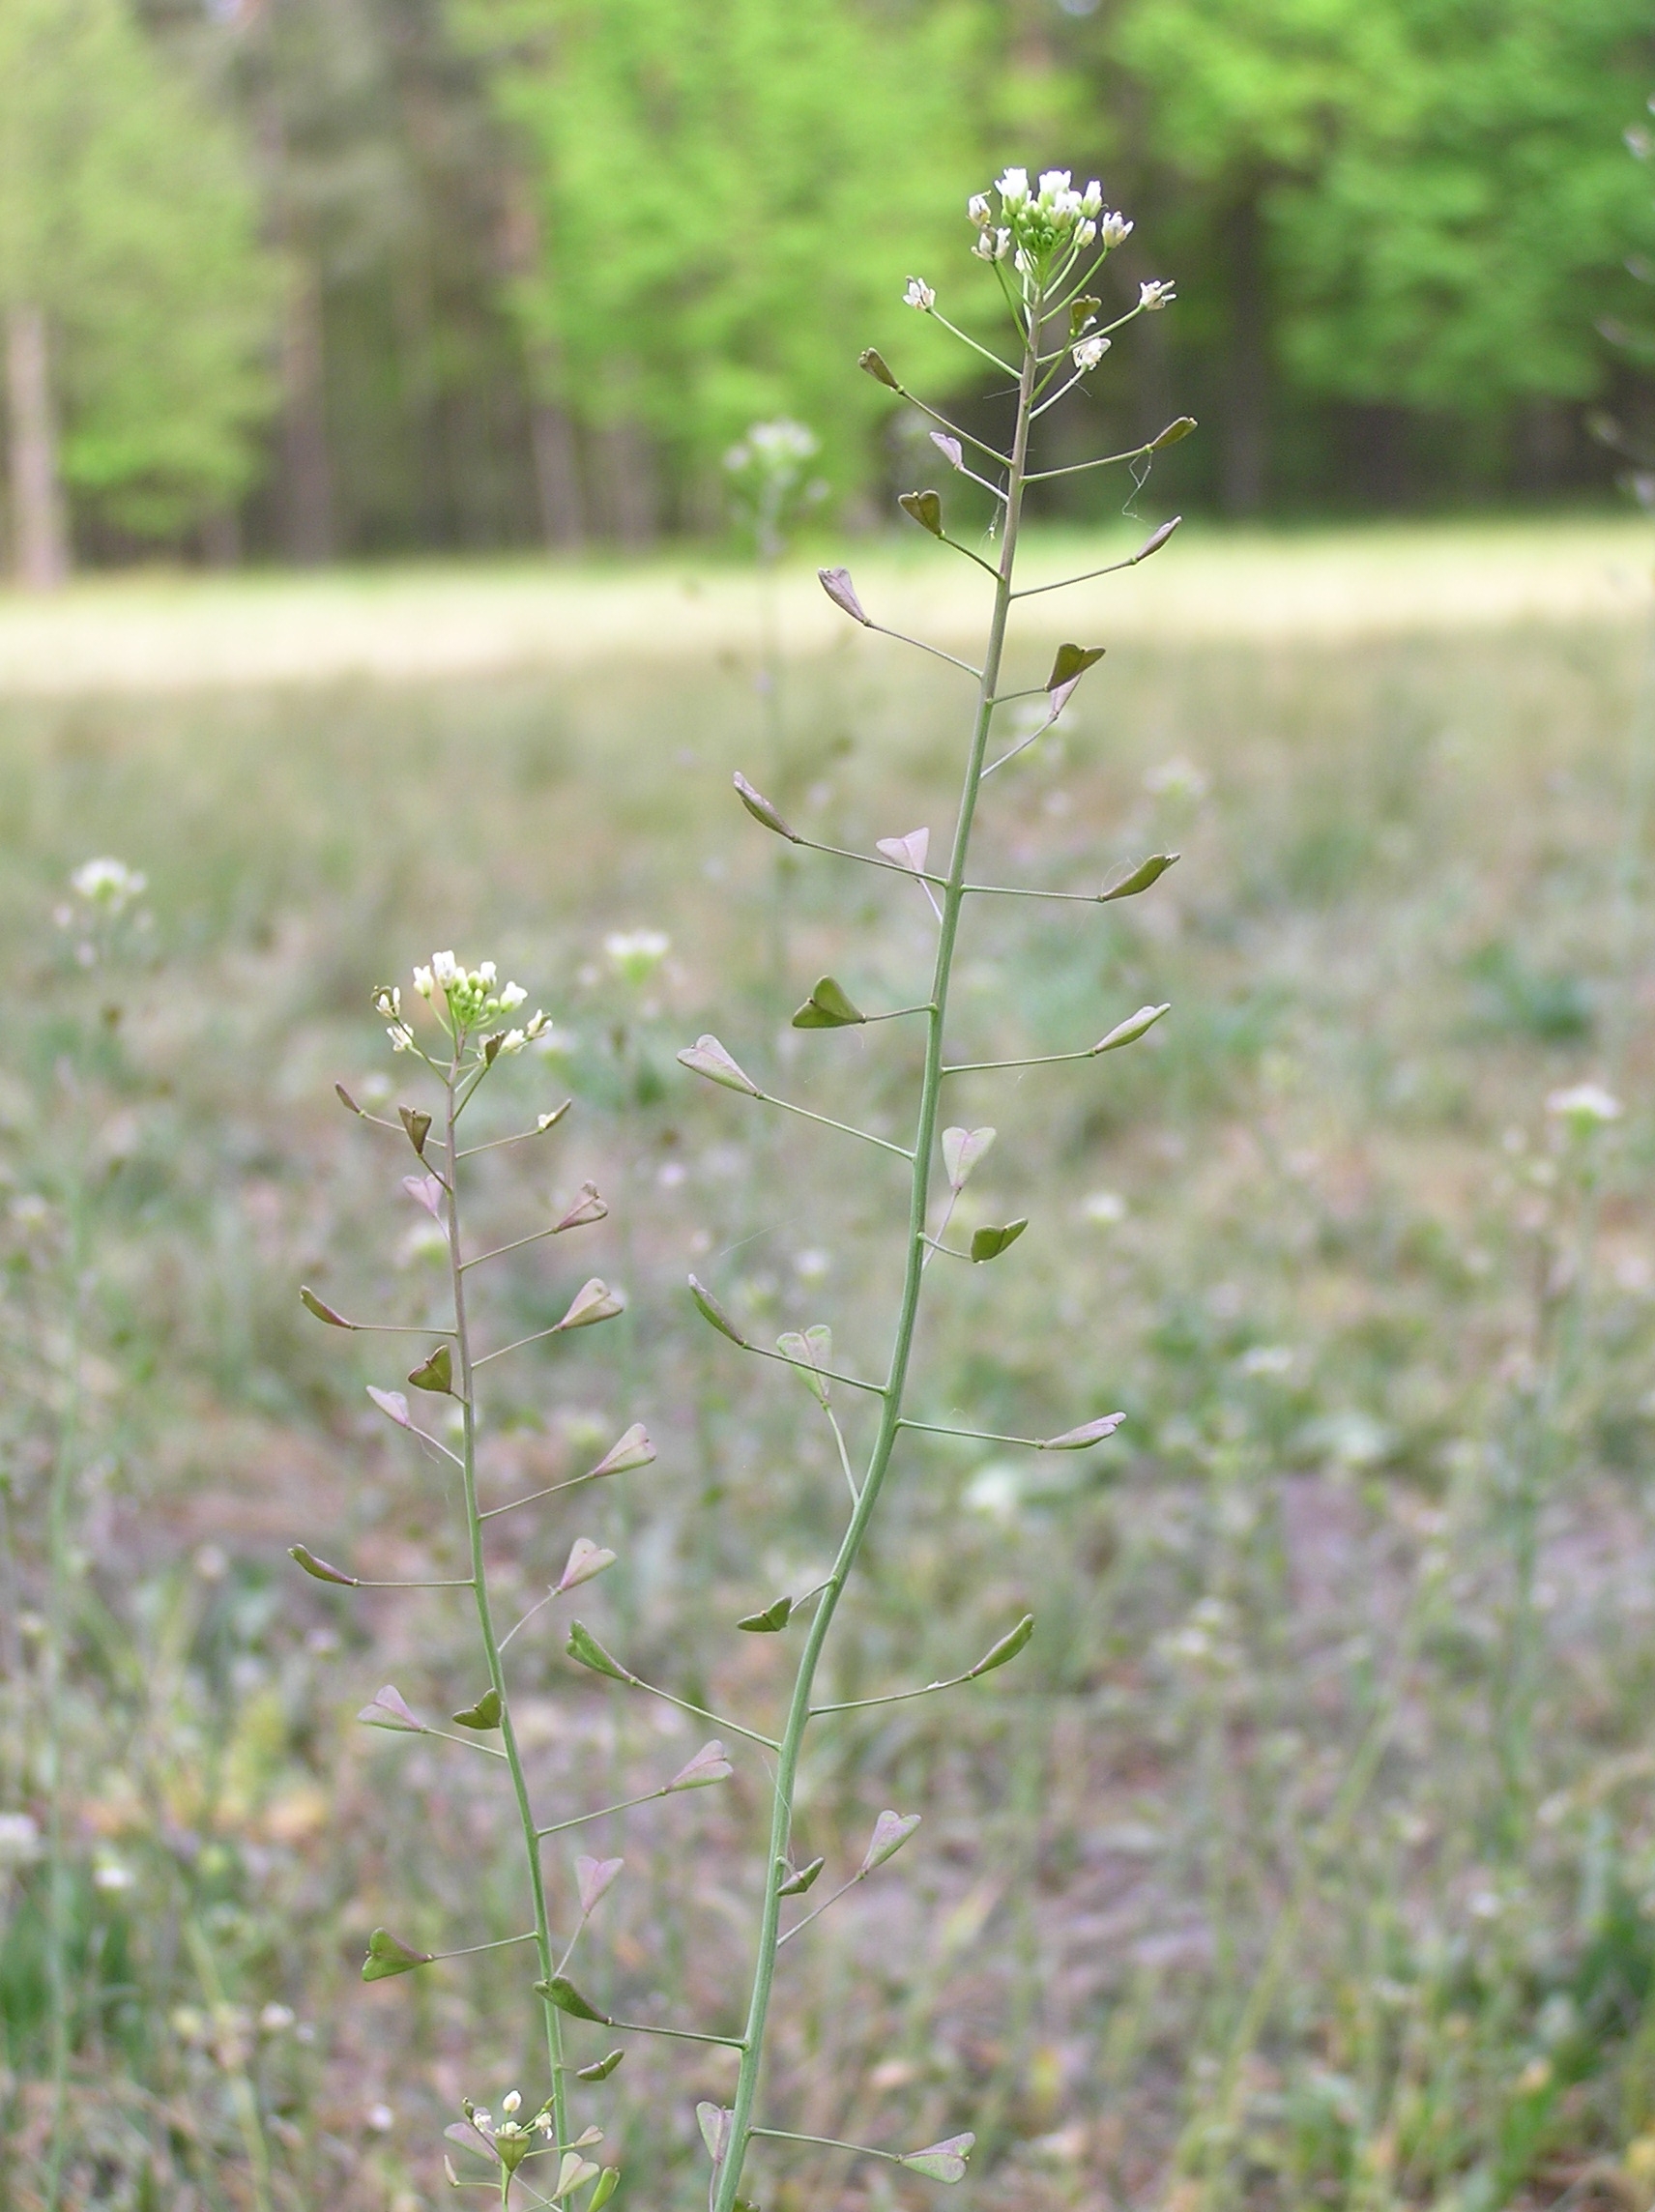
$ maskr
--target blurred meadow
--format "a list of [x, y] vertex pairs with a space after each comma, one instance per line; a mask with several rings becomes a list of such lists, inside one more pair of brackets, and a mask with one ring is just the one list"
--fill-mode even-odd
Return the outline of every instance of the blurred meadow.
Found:
[[[1118, 1405], [1127, 1423], [1094, 1453], [1047, 1460], [911, 1435], [833, 1664], [836, 1698], [955, 1673], [1027, 1607], [1039, 1626], [1019, 1666], [944, 1702], [845, 1719], [814, 1770], [803, 1842], [838, 1863], [883, 1806], [924, 1805], [919, 1841], [787, 1956], [772, 2081], [815, 2135], [979, 2134], [964, 2202], [1022, 2208], [1647, 2205], [1655, 2198], [1654, 1244], [1646, 820], [1654, 761], [1644, 526], [1612, 523], [1178, 540], [1145, 573], [1035, 603], [1014, 662], [1037, 683], [1056, 636], [1096, 636], [1109, 658], [984, 804], [982, 874], [1083, 890], [1150, 849], [1183, 855], [1153, 896], [1103, 912], [980, 901], [963, 955], [960, 1025], [982, 1058], [1073, 1048], [1144, 1001], [1175, 1009], [1131, 1054], [963, 1090], [1002, 1141], [961, 1208], [965, 1226], [1028, 1212], [1031, 1232], [996, 1267], [939, 1282], [918, 1353], [921, 1416], [1033, 1435]], [[503, 1341], [544, 1327], [595, 1269], [629, 1297], [615, 1328], [504, 1369], [484, 1484], [500, 1499], [578, 1470], [630, 1418], [648, 1421], [655, 1466], [511, 1523], [506, 1575], [531, 1603], [580, 1533], [621, 1555], [583, 1611], [649, 1676], [718, 1710], [773, 1711], [786, 1655], [730, 1624], [827, 1560], [840, 1476], [786, 1371], [740, 1359], [689, 1307], [690, 1266], [761, 1339], [829, 1317], [848, 1365], [878, 1357], [899, 1179], [845, 1182], [840, 1143], [691, 1081], [673, 1054], [704, 1029], [821, 1112], [895, 1099], [911, 1047], [892, 1030], [802, 1035], [786, 1019], [818, 973], [880, 1003], [909, 1004], [930, 954], [919, 888], [778, 846], [734, 801], [739, 768], [822, 840], [855, 846], [948, 818], [964, 682], [820, 614], [807, 567], [779, 578], [784, 678], [769, 718], [752, 577], [688, 555], [630, 570], [82, 584], [48, 603], [0, 606], [0, 1001], [4, 1001], [0, 1840], [1, 2206], [46, 2201], [51, 2062], [41, 1858], [47, 1708], [61, 1697], [72, 1897], [67, 2197], [75, 2205], [409, 2212], [443, 2199], [442, 2124], [533, 2062], [498, 1955], [364, 1989], [363, 1943], [382, 1920], [417, 1944], [482, 1942], [517, 1911], [506, 1796], [446, 1744], [370, 1734], [348, 1718], [384, 1682], [445, 1711], [477, 1665], [459, 1593], [333, 1591], [296, 1572], [290, 1542], [384, 1577], [458, 1572], [448, 1486], [363, 1396], [404, 1362], [314, 1325], [296, 1296], [417, 1318], [435, 1288], [429, 1223], [401, 1192], [401, 1150], [339, 1109], [334, 1081], [386, 1111], [408, 1092], [368, 996], [444, 945], [523, 978], [556, 1023], [486, 1104], [500, 1130], [573, 1096], [558, 1129], [501, 1162], [485, 1198], [503, 1232], [593, 1179], [612, 1209], [573, 1257], [537, 1246], [487, 1284], [483, 1324]], [[632, 1813], [595, 1994], [632, 2018], [738, 2017], [767, 1808], [763, 1761], [738, 1749], [734, 1782]], [[574, 1809], [653, 1787], [707, 1731], [574, 1668], [532, 1623], [515, 1647], [540, 1799]], [[729, 2094], [724, 2055], [647, 2043], [615, 2075], [608, 2139], [650, 2202], [701, 2186], [693, 2102]], [[927, 2185], [764, 2146], [766, 2207], [917, 2207]], [[144, 915], [90, 968], [65, 877], [105, 851], [148, 874]], [[961, 635], [981, 595], [877, 549], [857, 562], [862, 597]], [[65, 1680], [42, 1676], [51, 1500], [66, 1514]]]

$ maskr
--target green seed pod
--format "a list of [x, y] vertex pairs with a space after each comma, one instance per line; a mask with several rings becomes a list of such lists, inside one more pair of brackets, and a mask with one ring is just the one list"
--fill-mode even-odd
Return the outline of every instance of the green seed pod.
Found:
[[301, 1543], [289, 1547], [289, 1555], [302, 1569], [313, 1578], [323, 1582], [347, 1586], [358, 1586], [360, 1579], [336, 1568], [315, 1555]]
[[382, 1926], [371, 1933], [361, 1977], [365, 1982], [372, 1982], [408, 1972], [432, 1962], [434, 1955], [414, 1949]]
[[944, 535], [943, 515], [940, 496], [934, 489], [899, 494], [898, 505], [913, 520], [934, 537], [942, 538]]
[[407, 1380], [412, 1386], [437, 1394], [451, 1394], [452, 1363], [450, 1348], [446, 1344], [436, 1347], [423, 1363], [409, 1374]]
[[498, 1690], [490, 1686], [479, 1699], [473, 1706], [454, 1712], [451, 1717], [457, 1725], [479, 1732], [492, 1731], [499, 1727], [502, 1713], [502, 1702]]

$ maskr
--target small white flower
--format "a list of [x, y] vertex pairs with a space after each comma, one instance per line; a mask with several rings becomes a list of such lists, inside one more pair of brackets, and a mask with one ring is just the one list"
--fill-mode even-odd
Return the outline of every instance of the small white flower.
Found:
[[416, 966], [413, 972], [414, 986], [418, 995], [428, 1002], [432, 998], [434, 989], [434, 979], [432, 970], [429, 966]]
[[412, 1033], [405, 1024], [397, 1023], [388, 1027], [387, 1033], [393, 1050], [398, 1053], [404, 1053], [412, 1048], [414, 1041]]
[[971, 220], [981, 230], [987, 230], [991, 219], [991, 203], [986, 193], [975, 193], [968, 200], [968, 214]]
[[525, 1002], [528, 995], [526, 989], [514, 981], [508, 981], [499, 994], [499, 1003], [503, 1011], [509, 1012]]
[[117, 859], [103, 857], [89, 860], [73, 870], [69, 879], [72, 888], [90, 905], [118, 915], [147, 888], [147, 878]]
[[1095, 368], [1111, 346], [1110, 338], [1101, 335], [1085, 339], [1073, 348], [1073, 359], [1077, 370], [1084, 373]]
[[514, 2115], [521, 2107], [521, 2093], [513, 2089], [506, 2095], [502, 2102], [503, 2111], [508, 2116]]
[[518, 1053], [523, 1050], [528, 1039], [524, 1029], [512, 1029], [503, 1036], [499, 1049], [501, 1054], [506, 1055]]
[[103, 1893], [124, 1893], [135, 1885], [136, 1877], [130, 1868], [115, 1859], [104, 1859], [95, 1867], [93, 1878], [95, 1887]]
[[977, 257], [990, 262], [999, 258], [995, 234], [985, 229], [973, 244], [972, 251]]
[[1076, 233], [1077, 244], [1083, 247], [1089, 246], [1097, 235], [1097, 224], [1089, 219], [1082, 222]]
[[294, 2026], [296, 2017], [292, 2009], [281, 2003], [272, 2001], [263, 2007], [259, 2016], [259, 2025], [262, 2031], [268, 2034], [282, 2033]]
[[544, 2138], [549, 2141], [554, 2139], [556, 2124], [554, 2111], [548, 2106], [536, 2115], [534, 2124], [539, 2128]]
[[1096, 218], [1102, 211], [1102, 189], [1099, 180], [1093, 179], [1089, 181], [1081, 199], [1081, 211], [1087, 218]]
[[1027, 202], [1030, 196], [1030, 189], [1027, 170], [1022, 168], [1008, 168], [998, 182], [997, 186], [1003, 207], [1008, 210], [1018, 207]]
[[1134, 226], [1131, 220], [1117, 211], [1103, 215], [1100, 225], [1100, 236], [1106, 247], [1112, 249], [1119, 246], [1132, 231]]
[[1143, 311], [1156, 311], [1176, 300], [1175, 283], [1171, 280], [1150, 280], [1141, 283], [1139, 306]]
[[528, 1041], [537, 1040], [547, 1030], [547, 1018], [542, 1010], [537, 1009], [525, 1027], [525, 1035]]
[[393, 2110], [386, 2103], [375, 2103], [367, 2108], [363, 2115], [365, 2125], [374, 2133], [389, 2134], [395, 2126], [395, 2115]]
[[452, 950], [433, 953], [430, 965], [430, 972], [436, 983], [445, 989], [459, 978], [459, 971]]
[[1070, 189], [1071, 172], [1054, 171], [1042, 173], [1039, 179], [1038, 191], [1040, 202], [1049, 207], [1058, 204]]
[[473, 2126], [481, 2134], [488, 2135], [493, 2131], [494, 2123], [491, 2112], [482, 2109], [476, 2109], [469, 2115]]
[[663, 932], [648, 927], [629, 931], [612, 933], [604, 939], [604, 952], [624, 982], [636, 985], [646, 981], [671, 949], [671, 939]]
[[1625, 1111], [1621, 1102], [1604, 1087], [1589, 1082], [1553, 1091], [1546, 1099], [1546, 1111], [1582, 1128], [1606, 1124], [1619, 1119]]
[[917, 276], [910, 276], [904, 295], [905, 304], [919, 311], [929, 313], [935, 306], [935, 291]]

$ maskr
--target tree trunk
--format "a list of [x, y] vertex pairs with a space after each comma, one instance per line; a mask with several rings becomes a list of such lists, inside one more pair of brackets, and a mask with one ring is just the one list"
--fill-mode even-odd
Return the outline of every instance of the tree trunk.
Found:
[[577, 551], [586, 541], [586, 518], [574, 427], [566, 410], [549, 402], [535, 401], [531, 409], [531, 430], [542, 528], [547, 547], [557, 551]]
[[67, 579], [70, 566], [69, 543], [58, 469], [56, 435], [50, 383], [49, 344], [45, 314], [37, 305], [14, 306], [7, 317], [7, 377], [9, 427], [9, 467], [15, 574], [25, 588], [44, 591], [57, 588]]
[[627, 549], [642, 549], [654, 541], [659, 523], [658, 493], [653, 447], [644, 426], [634, 418], [622, 416], [598, 433], [594, 490], [604, 534]]
[[334, 550], [334, 486], [325, 410], [323, 329], [319, 286], [313, 268], [301, 264], [294, 272], [287, 290], [281, 337], [281, 479], [279, 487], [283, 531], [291, 560], [312, 566], [331, 560]]
[[1270, 371], [1262, 230], [1256, 190], [1233, 205], [1221, 225], [1220, 246], [1230, 274], [1229, 356], [1224, 368], [1225, 400], [1222, 459], [1222, 496], [1225, 512], [1238, 517], [1256, 514], [1263, 505], [1267, 488]]

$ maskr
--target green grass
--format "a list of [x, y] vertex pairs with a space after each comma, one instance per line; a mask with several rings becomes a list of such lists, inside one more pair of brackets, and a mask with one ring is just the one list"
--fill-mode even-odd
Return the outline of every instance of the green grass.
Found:
[[[984, 1058], [1089, 1043], [1148, 1001], [1175, 1012], [1144, 1044], [1040, 1081], [979, 1077], [959, 1104], [1002, 1135], [971, 1192], [973, 1220], [1030, 1215], [1012, 1251], [952, 1284], [926, 1325], [925, 1411], [1041, 1435], [1120, 1405], [1114, 1444], [1057, 1467], [915, 1441], [847, 1637], [839, 1696], [926, 1679], [966, 1665], [1027, 1606], [1037, 1638], [1013, 1669], [937, 1705], [850, 1722], [805, 1819], [833, 1866], [884, 1805], [927, 1823], [881, 1884], [857, 1893], [789, 1962], [777, 2084], [810, 2132], [907, 2143], [974, 2126], [983, 2144], [961, 2198], [1027, 2207], [1549, 2203], [1599, 2170], [1635, 2202], [1655, 2181], [1655, 1213], [1642, 866], [1630, 877], [1641, 537], [1612, 526], [1175, 545], [1113, 602], [1108, 584], [1028, 644], [1031, 682], [1053, 633], [1111, 648], [1060, 736], [990, 787], [984, 860], [997, 878], [1080, 887], [1164, 842], [1184, 855], [1144, 900], [1106, 912], [1002, 908], [975, 920], [958, 1002]], [[412, 1942], [479, 1941], [520, 1921], [505, 1804], [430, 1747], [353, 1730], [348, 1717], [383, 1681], [450, 1710], [474, 1693], [464, 1612], [445, 1599], [333, 1596], [294, 1572], [291, 1540], [372, 1571], [418, 1572], [456, 1532], [433, 1480], [365, 1411], [363, 1382], [396, 1379], [301, 1313], [295, 1286], [404, 1311], [421, 1295], [400, 1160], [379, 1150], [332, 1097], [398, 1069], [378, 1045], [370, 987], [440, 946], [495, 956], [552, 1010], [567, 1047], [510, 1077], [517, 1102], [577, 1112], [489, 1197], [503, 1223], [591, 1175], [612, 1215], [556, 1266], [532, 1259], [495, 1287], [490, 1325], [536, 1326], [574, 1269], [624, 1284], [633, 1318], [574, 1358], [525, 1365], [491, 1478], [553, 1477], [598, 1431], [642, 1416], [662, 1455], [629, 1490], [555, 1514], [521, 1537], [529, 1599], [579, 1533], [615, 1545], [583, 1616], [631, 1663], [683, 1691], [764, 1714], [787, 1657], [729, 1629], [821, 1554], [836, 1475], [787, 1376], [744, 1362], [693, 1317], [691, 1266], [759, 1333], [830, 1321], [852, 1367], [873, 1354], [891, 1286], [869, 1258], [871, 1225], [898, 1193], [876, 1173], [848, 1190], [839, 1144], [708, 1091], [673, 1051], [712, 1029], [762, 1080], [827, 1112], [880, 1099], [910, 1046], [879, 1034], [798, 1035], [785, 1016], [830, 969], [861, 1004], [909, 1004], [928, 917], [896, 888], [831, 862], [790, 863], [735, 804], [740, 767], [815, 833], [859, 846], [925, 821], [940, 836], [961, 735], [948, 672], [821, 628], [808, 577], [786, 597], [786, 758], [764, 757], [740, 577], [462, 578], [89, 586], [45, 614], [0, 605], [0, 1167], [9, 1205], [0, 1813], [38, 1806], [43, 1789], [33, 1685], [41, 1498], [62, 1399], [65, 1295], [54, 1205], [81, 1114], [92, 1133], [97, 1245], [70, 1767], [76, 1815], [74, 2201], [251, 2205], [238, 2083], [253, 2084], [280, 2204], [410, 2212], [442, 2197], [439, 2133], [460, 2096], [488, 2101], [523, 2070], [508, 1963], [479, 1961], [365, 1989], [355, 1978], [366, 1931], [385, 1920]], [[763, 1812], [763, 1771], [632, 1818], [604, 1995], [714, 2016], [734, 2005]], [[554, 1802], [596, 1801], [699, 1741], [540, 1646], [534, 1754]], [[0, 1868], [1, 2204], [36, 2202], [44, 2106], [38, 1869]], [[695, 2192], [697, 2096], [727, 2093], [720, 2061], [632, 2052], [615, 2080], [609, 2147], [640, 2204]], [[50, 925], [70, 865], [112, 850], [148, 871], [154, 963], [121, 990], [75, 978]], [[1544, 1105], [1566, 1083], [1606, 1079], [1629, 1103], [1585, 1196]], [[766, 2212], [891, 2203], [881, 2170], [845, 2176], [775, 2154], [757, 2177]], [[616, 928], [664, 928], [675, 949], [650, 1001], [621, 1006], [601, 941]], [[950, 634], [964, 603], [888, 549], [852, 563]], [[236, 641], [281, 633], [282, 684], [237, 681]], [[65, 1049], [79, 1028], [102, 1041], [73, 1098]], [[420, 680], [363, 674], [416, 644]]]

